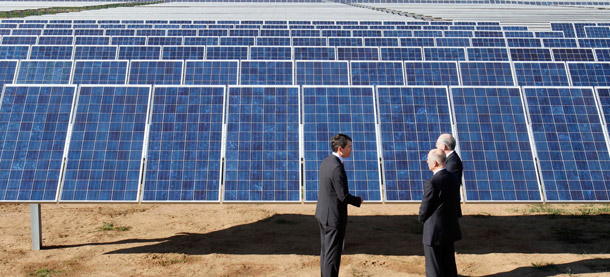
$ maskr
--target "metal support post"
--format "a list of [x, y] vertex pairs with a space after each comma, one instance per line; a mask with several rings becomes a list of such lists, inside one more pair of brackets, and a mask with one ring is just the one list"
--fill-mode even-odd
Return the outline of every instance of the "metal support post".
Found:
[[32, 250], [40, 250], [42, 245], [41, 221], [41, 217], [40, 215], [41, 209], [40, 204], [30, 204], [31, 218], [31, 226], [32, 246]]

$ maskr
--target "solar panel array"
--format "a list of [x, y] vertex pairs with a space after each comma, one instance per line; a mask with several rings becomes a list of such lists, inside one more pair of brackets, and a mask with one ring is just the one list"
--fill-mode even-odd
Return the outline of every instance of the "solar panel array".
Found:
[[549, 32], [534, 32], [523, 26], [503, 26], [495, 22], [307, 21], [283, 21], [51, 20], [1, 20], [0, 26], [0, 84], [3, 89], [0, 105], [0, 201], [15, 202], [316, 202], [319, 164], [330, 152], [329, 140], [338, 131], [352, 136], [355, 149], [346, 164], [351, 193], [373, 202], [421, 201], [423, 182], [431, 175], [424, 161], [440, 133], [452, 133], [458, 140], [458, 152], [464, 161], [463, 200], [473, 202], [610, 201], [610, 88], [610, 32], [606, 23], [553, 23]]

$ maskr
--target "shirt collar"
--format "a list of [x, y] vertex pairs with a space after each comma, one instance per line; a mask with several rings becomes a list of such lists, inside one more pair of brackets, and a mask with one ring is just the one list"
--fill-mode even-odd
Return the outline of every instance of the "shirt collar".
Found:
[[435, 175], [442, 170], [446, 169], [444, 167], [435, 171], [433, 171], [434, 174], [432, 175]]
[[332, 154], [339, 158], [342, 164], [344, 162], [344, 158], [339, 155], [338, 153], [334, 152]]
[[448, 152], [450, 153], [445, 156], [448, 157], [454, 153], [456, 151], [454, 150], [450, 151], [452, 152]]

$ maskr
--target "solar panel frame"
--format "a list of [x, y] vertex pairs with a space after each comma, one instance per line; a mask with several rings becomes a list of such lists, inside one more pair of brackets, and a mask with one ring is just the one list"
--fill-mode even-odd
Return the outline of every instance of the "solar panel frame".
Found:
[[162, 46], [119, 46], [118, 50], [117, 59], [122, 60], [160, 60], [161, 56], [161, 52]]
[[75, 46], [74, 49], [74, 55], [73, 53], [74, 60], [115, 60], [117, 56], [118, 46]]
[[549, 61], [547, 62], [553, 61], [553, 56], [550, 48], [509, 48], [509, 54], [512, 61], [541, 61], [539, 62]]
[[[459, 62], [459, 69], [462, 82], [464, 86], [514, 86], [516, 83], [514, 73], [509, 62]], [[501, 66], [501, 68], [495, 67], [497, 66]], [[500, 77], [496, 78], [493, 77]]]
[[[12, 170], [5, 173], [1, 173], [3, 181], [7, 178], [7, 184], [0, 189], [0, 202], [22, 202], [39, 203], [56, 202], [58, 198], [62, 173], [64, 169], [64, 160], [67, 154], [67, 138], [69, 134], [69, 125], [76, 99], [76, 85], [24, 85], [7, 85], [2, 88], [2, 95], [0, 99], [0, 117], [7, 119], [9, 125], [11, 119], [20, 119], [23, 126], [25, 118], [33, 120], [30, 124], [31, 131], [26, 130], [22, 125], [16, 130], [10, 126], [2, 128], [2, 148], [0, 152], [3, 160], [0, 164], [1, 171], [5, 171], [9, 165], [14, 169], [20, 169], [26, 172], [31, 182], [19, 178], [19, 188], [15, 187], [16, 195], [7, 200], [7, 191], [11, 177], [18, 177]], [[34, 104], [31, 117], [23, 115], [18, 118], [11, 114], [20, 110], [10, 107], [10, 116], [3, 115], [5, 100], [21, 100], [26, 107], [28, 100], [46, 101], [56, 106], [55, 110], [38, 102]], [[23, 89], [34, 88], [49, 89], [49, 92], [56, 88], [72, 89], [71, 96], [69, 93], [48, 95], [44, 98], [40, 95], [35, 99], [28, 97], [7, 97], [6, 88]], [[23, 164], [6, 164], [6, 148], [12, 148], [7, 140], [14, 136], [16, 148], [20, 137], [24, 138], [27, 136], [28, 147], [16, 155], [22, 158]], [[48, 182], [49, 177], [53, 177], [56, 174], [55, 188], [51, 187], [47, 188], [48, 184], [40, 184], [42, 178]], [[38, 130], [35, 120], [37, 114], [45, 115], [40, 123], [44, 125]], [[42, 191], [42, 195], [36, 199], [31, 199], [35, 190]], [[22, 188], [29, 190], [29, 197], [21, 197]], [[8, 135], [7, 131], [18, 131], [19, 135]], [[72, 98], [64, 104], [62, 100], [68, 96]], [[45, 149], [45, 144], [52, 143], [46, 146], [50, 149]], [[59, 127], [65, 127], [62, 132]], [[36, 132], [43, 132], [37, 136]], [[31, 168], [35, 166], [40, 168]]]
[[[187, 202], [216, 203], [221, 201], [222, 181], [222, 158], [225, 145], [224, 127], [226, 108], [225, 86], [194, 86], [190, 85], [172, 86], [160, 85], [155, 87], [152, 96], [151, 108], [148, 119], [150, 123], [146, 151], [146, 162], [144, 170], [141, 201], [147, 203], [182, 203]], [[196, 181], [202, 181], [207, 177], [214, 178], [213, 156], [216, 152], [218, 165], [216, 180], [217, 191], [214, 195], [213, 183], [197, 184]], [[166, 187], [168, 189], [159, 189], [159, 184], [149, 183], [151, 174], [169, 182], [165, 184], [160, 184], [161, 188]], [[212, 139], [213, 135], [208, 135], [209, 142], [200, 132], [209, 130], [214, 131], [219, 136], [218, 140]], [[185, 149], [184, 153], [175, 154], [174, 148], [181, 146]], [[200, 89], [207, 94], [195, 95], [190, 89]], [[219, 114], [217, 104], [214, 99], [222, 98]], [[172, 194], [172, 190], [180, 186], [180, 194]], [[193, 180], [193, 184], [185, 184], [184, 179]], [[161, 90], [167, 90], [166, 99], [161, 94]], [[176, 90], [175, 99], [171, 99], [172, 90]], [[171, 105], [164, 105], [168, 99], [174, 101]], [[186, 116], [177, 116], [176, 111], [181, 111]], [[158, 199], [157, 196], [163, 196], [167, 194], [166, 200]], [[181, 178], [178, 184], [171, 182], [176, 178]], [[165, 158], [165, 161], [159, 161], [154, 158]], [[154, 184], [155, 190], [148, 190]], [[209, 111], [201, 114], [201, 109]], [[190, 192], [193, 196], [191, 200], [183, 198], [190, 198]], [[164, 99], [163, 103], [154, 101]], [[209, 102], [199, 97], [208, 98]], [[180, 90], [187, 90], [186, 94]], [[153, 173], [153, 169], [160, 172]], [[206, 171], [207, 167], [212, 170]], [[217, 90], [221, 91], [219, 96]]]
[[[302, 202], [302, 186], [300, 162], [302, 158], [299, 117], [301, 107], [300, 102], [300, 91], [298, 86], [286, 86], [282, 85], [266, 86], [230, 86], [227, 96], [227, 114], [226, 149], [223, 157], [225, 161], [225, 175], [223, 187], [223, 202], [253, 202], [260, 203], [271, 202], [275, 203], [282, 202]], [[263, 140], [266, 132], [259, 134], [248, 132], [259, 130], [251, 128], [266, 128], [260, 124], [249, 126], [245, 124], [233, 124], [250, 121], [260, 123], [268, 119], [255, 110], [268, 108], [264, 102], [274, 100], [266, 96], [266, 92], [277, 93], [276, 89], [285, 90], [289, 93], [297, 93], [294, 98], [285, 97], [285, 100], [291, 100], [296, 102], [283, 103], [282, 105], [275, 104], [280, 108], [280, 114], [286, 112], [285, 118], [288, 125], [295, 126], [279, 126], [282, 130], [285, 130], [284, 142], [275, 142], [273, 138]], [[266, 184], [266, 180], [275, 180], [277, 172], [281, 178], [282, 171], [289, 182], [284, 189], [278, 192], [292, 192], [292, 197], [288, 196], [283, 199], [276, 200], [276, 196], [270, 197], [265, 195], [265, 186], [273, 185], [275, 188], [276, 183]], [[232, 104], [233, 99], [238, 99], [239, 95], [232, 96], [237, 89], [241, 95], [241, 89], [251, 90], [255, 94], [257, 89], [262, 91], [262, 103], [245, 103], [252, 106], [241, 107], [240, 103]], [[262, 170], [251, 169], [251, 165], [259, 166], [255, 163], [249, 163], [247, 159], [243, 162], [238, 162], [250, 156], [259, 157], [262, 162]], [[294, 163], [270, 163], [264, 164], [265, 160], [276, 161], [275, 154], [279, 157], [285, 156], [286, 161], [290, 161], [292, 155], [296, 155]], [[253, 150], [239, 148], [244, 147], [250, 147], [249, 140], [254, 141], [259, 135], [262, 144], [259, 150], [257, 144], [251, 146]], [[227, 182], [239, 181], [244, 179], [251, 180], [246, 183], [227, 184]], [[237, 135], [244, 137], [239, 139], [234, 143], [232, 137]], [[249, 193], [247, 199], [238, 199], [253, 190], [254, 194]], [[245, 113], [233, 113], [231, 109], [239, 109]], [[297, 148], [292, 151], [287, 146], [297, 144]], [[297, 142], [293, 144], [285, 142], [291, 135], [293, 139], [289, 142]], [[268, 118], [269, 122], [275, 122], [276, 116]], [[235, 197], [228, 197], [228, 192], [235, 192]], [[256, 120], [254, 116], [262, 116], [264, 120]], [[255, 190], [242, 188], [240, 186], [254, 187]], [[294, 188], [295, 178], [299, 188]], [[246, 166], [247, 170], [238, 170]], [[270, 168], [269, 172], [265, 172], [265, 168]], [[298, 172], [298, 176], [289, 175]], [[244, 144], [237, 144], [244, 139]], [[262, 180], [261, 184], [257, 184], [258, 180]], [[250, 182], [254, 177], [255, 183]], [[275, 109], [272, 105], [269, 109]], [[240, 197], [239, 191], [243, 192]], [[231, 157], [236, 155], [237, 159]]]
[[247, 60], [249, 55], [248, 46], [207, 46], [206, 49], [206, 59], [209, 60]]
[[[82, 85], [78, 87], [77, 100], [71, 121], [69, 142], [64, 177], [60, 186], [59, 203], [78, 203], [139, 202], [142, 184], [141, 179], [146, 149], [146, 142], [149, 129], [147, 119], [150, 112], [152, 86], [148, 85]], [[125, 102], [134, 105], [125, 108], [117, 107], [114, 96], [120, 96], [120, 98], [135, 97], [133, 104], [129, 101]], [[98, 113], [103, 110], [108, 116], [89, 117], [85, 115], [80, 117], [81, 112], [89, 112]], [[132, 124], [118, 124], [123, 117], [132, 120]], [[126, 91], [110, 95], [103, 95], [111, 92], [112, 88]], [[115, 174], [112, 167], [124, 169], [124, 174]], [[145, 92], [140, 90], [146, 90], [146, 103], [140, 103]], [[112, 182], [112, 178], [117, 178], [119, 182], [126, 182], [116, 184]], [[121, 118], [113, 118], [118, 112], [122, 114]], [[78, 111], [84, 108], [91, 108], [92, 111]], [[126, 160], [125, 164], [112, 162]], [[134, 139], [134, 129], [139, 132]], [[132, 129], [126, 132], [121, 128]], [[77, 148], [80, 144], [84, 144], [81, 148]], [[136, 89], [135, 93], [129, 90]], [[89, 191], [94, 194], [89, 196]], [[142, 150], [138, 156], [138, 150]], [[106, 190], [101, 190], [105, 186]]]
[[466, 48], [467, 58], [468, 56], [468, 61], [509, 61], [510, 59], [506, 48], [489, 48], [477, 47], [475, 48]]
[[367, 60], [376, 61], [380, 60], [379, 47], [337, 47], [337, 60]]
[[[540, 171], [540, 177], [545, 198], [547, 202], [578, 202], [605, 201], [609, 200], [607, 183], [610, 183], [610, 156], [608, 152], [608, 143], [604, 128], [602, 127], [603, 117], [599, 111], [599, 101], [592, 87], [523, 87], [524, 95], [528, 112], [530, 116], [537, 161]], [[592, 183], [591, 168], [596, 169], [595, 177], [605, 179], [606, 187], [598, 190], [602, 192], [602, 199], [585, 199], [582, 187], [583, 183], [592, 188], [588, 197], [597, 197], [593, 191], [595, 187], [604, 186], [604, 184], [585, 184]], [[569, 130], [571, 126], [576, 126], [580, 132], [575, 134]], [[549, 97], [549, 91], [558, 98], [553, 99]], [[539, 101], [542, 105], [536, 105], [534, 101]], [[565, 164], [560, 161], [566, 161], [572, 164]], [[592, 152], [590, 148], [596, 148]], [[552, 92], [557, 89], [557, 93]]]
[[513, 62], [512, 65], [517, 85], [522, 86], [538, 87], [539, 86], [554, 86], [558, 87], [567, 86], [573, 86], [567, 69], [564, 62]]
[[552, 48], [551, 51], [552, 51], [553, 59], [556, 61], [595, 61], [595, 55], [593, 49], [587, 48]]
[[606, 62], [567, 62], [566, 66], [569, 72], [570, 77], [574, 86], [610, 86], [610, 79], [607, 77], [610, 76], [610, 63]]
[[348, 61], [303, 61], [297, 60], [295, 63], [295, 83], [298, 85], [351, 85], [351, 80], [349, 72], [350, 68]]
[[425, 61], [465, 61], [466, 59], [465, 48], [455, 47], [423, 47], [424, 56]]
[[[339, 132], [350, 135], [355, 142], [356, 149], [364, 149], [352, 152], [352, 157], [346, 161], [346, 171], [351, 195], [360, 196], [367, 202], [381, 202], [383, 198], [381, 191], [381, 175], [379, 165], [379, 143], [376, 130], [377, 118], [374, 87], [369, 86], [302, 86], [303, 132], [304, 183], [304, 202], [313, 202], [317, 200], [318, 186], [317, 174], [321, 160], [331, 154], [332, 150], [328, 147], [331, 136]], [[316, 116], [317, 112], [309, 117], [309, 111], [315, 97], [310, 99], [307, 92], [316, 93], [315, 89], [324, 90], [319, 96], [327, 98], [320, 103], [324, 105], [320, 112], [321, 116]], [[319, 123], [329, 116], [328, 112], [324, 112], [329, 108], [327, 101], [334, 101], [331, 105], [338, 105], [339, 109], [334, 115], [338, 120], [329, 119], [325, 122]], [[356, 109], [362, 111], [362, 115], [357, 115], [341, 112], [342, 109], [350, 109], [350, 102], [360, 106]], [[323, 131], [324, 135], [314, 131], [313, 135], [308, 133], [310, 124]], [[364, 94], [370, 90], [370, 106], [361, 101], [369, 96]], [[343, 90], [347, 90], [348, 97], [337, 97]], [[329, 89], [335, 91], [337, 96], [331, 96]], [[353, 122], [359, 125], [353, 126], [346, 122]], [[373, 125], [372, 128], [366, 128], [365, 125]], [[359, 167], [358, 171], [354, 170], [355, 166]], [[309, 138], [313, 138], [311, 144]], [[312, 110], [317, 111], [317, 107]]]
[[293, 60], [292, 47], [272, 46], [249, 46], [250, 55], [249, 59], [254, 60]]
[[[455, 121], [455, 130], [458, 143], [456, 150], [460, 153], [464, 168], [464, 189], [466, 202], [542, 202], [542, 197], [538, 175], [534, 161], [535, 149], [532, 143], [532, 137], [529, 127], [528, 116], [520, 88], [513, 86], [456, 86], [450, 88], [450, 94]], [[472, 90], [472, 95], [462, 95], [462, 91], [466, 92]], [[516, 179], [524, 183], [519, 184], [520, 189], [517, 191]], [[485, 147], [485, 143], [491, 141], [495, 142]], [[515, 167], [517, 175], [511, 170], [507, 169]], [[521, 197], [516, 192], [521, 190]], [[496, 137], [501, 140], [494, 140]]]
[[[243, 61], [243, 59], [240, 63], [239, 85], [251, 85], [255, 86], [268, 85], [294, 85], [294, 68], [293, 61], [285, 61], [251, 60]], [[260, 65], [266, 65], [263, 69]], [[258, 64], [260, 66], [254, 66]], [[290, 68], [287, 68], [288, 64]]]
[[32, 45], [30, 49], [30, 53], [28, 59], [37, 60], [73, 60], [73, 54], [74, 48], [73, 46], [59, 45]]
[[27, 59], [29, 55], [30, 47], [29, 45], [0, 45], [0, 59], [5, 60], [14, 60]]
[[5, 45], [36, 45], [38, 40], [38, 36], [5, 36], [3, 37], [2, 38], [2, 44]]
[[[184, 79], [184, 85], [204, 85], [206, 86], [211, 85], [237, 85], [239, 80], [240, 65], [239, 60], [185, 60]], [[197, 79], [197, 76], [201, 76], [210, 77], [210, 79], [201, 80]]]
[[[73, 75], [71, 83], [78, 85], [126, 85], [127, 77], [128, 73], [129, 61], [125, 60], [75, 60], [74, 63]], [[112, 67], [104, 67], [104, 64], [108, 64]], [[107, 80], [102, 81], [105, 77]], [[88, 63], [88, 67], [84, 66]], [[83, 79], [89, 77], [87, 80]], [[94, 80], [100, 80], [97, 82]]]
[[408, 86], [418, 85], [423, 86], [454, 85], [461, 85], [462, 82], [458, 68], [457, 62], [434, 62], [428, 61], [414, 62], [408, 61], [404, 63], [406, 81]]
[[205, 46], [162, 46], [161, 53], [161, 59], [164, 60], [196, 60], [194, 59], [203, 60], [205, 57]]
[[336, 60], [337, 56], [336, 49], [335, 47], [328, 47], [316, 46], [302, 47], [294, 46], [294, 60]]
[[453, 116], [447, 86], [377, 86], [376, 100], [379, 122], [379, 136], [381, 156], [383, 164], [382, 174], [384, 182], [384, 202], [404, 202], [421, 201], [423, 193], [423, 184], [430, 172], [425, 161], [425, 157], [430, 149], [436, 148], [435, 143], [438, 135], [444, 133], [455, 133], [452, 129]]
[[[14, 82], [16, 84], [62, 84], [66, 85], [71, 83], [74, 63], [70, 60], [21, 60], [19, 63]], [[38, 64], [59, 64], [59, 70], [53, 67], [47, 68]], [[31, 63], [32, 67], [27, 67], [24, 65], [30, 65]]]
[[400, 86], [405, 84], [404, 70], [402, 62], [398, 61], [350, 61], [350, 69], [351, 85], [358, 86], [396, 85]]
[[[131, 60], [128, 70], [127, 84], [132, 85], [178, 85], [183, 84], [184, 70], [184, 60], [161, 60], [157, 61], [145, 60]], [[164, 67], [153, 66], [155, 63], [164, 65]], [[177, 72], [178, 68], [181, 72]], [[152, 73], [154, 75], [148, 75]]]

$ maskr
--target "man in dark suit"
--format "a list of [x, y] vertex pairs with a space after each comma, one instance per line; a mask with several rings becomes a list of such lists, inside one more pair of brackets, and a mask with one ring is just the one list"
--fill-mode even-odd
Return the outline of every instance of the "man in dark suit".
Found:
[[321, 276], [338, 276], [341, 258], [342, 247], [346, 229], [348, 215], [347, 212], [347, 203], [359, 207], [363, 201], [361, 197], [352, 196], [349, 192], [347, 176], [343, 164], [343, 159], [350, 157], [352, 149], [352, 141], [349, 136], [342, 134], [337, 134], [331, 140], [331, 146], [333, 153], [322, 161], [319, 172], [319, 187], [318, 198], [315, 216], [319, 222], [321, 241], [321, 254], [320, 258]]
[[448, 172], [445, 168], [446, 157], [443, 151], [437, 149], [433, 149], [428, 153], [427, 162], [429, 169], [434, 172], [434, 175], [424, 183], [424, 193], [418, 217], [419, 222], [424, 224], [423, 239], [425, 258], [426, 276], [457, 276], [457, 270], [455, 260], [455, 253], [454, 242], [461, 239], [461, 232], [458, 220], [459, 194], [459, 185], [455, 175]]
[[[436, 144], [436, 148], [443, 151], [446, 156], [446, 162], [445, 169], [451, 173], [455, 174], [460, 186], [462, 185], [463, 167], [462, 162], [459, 156], [455, 151], [456, 141], [454, 137], [450, 134], [441, 134], [437, 140]], [[461, 205], [458, 209], [458, 217], [462, 217]]]

